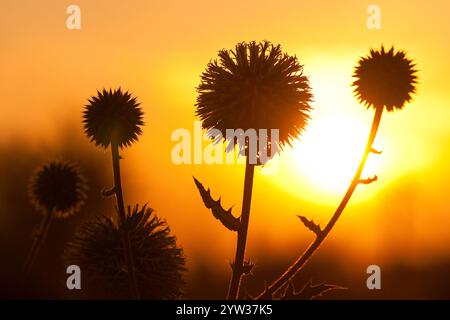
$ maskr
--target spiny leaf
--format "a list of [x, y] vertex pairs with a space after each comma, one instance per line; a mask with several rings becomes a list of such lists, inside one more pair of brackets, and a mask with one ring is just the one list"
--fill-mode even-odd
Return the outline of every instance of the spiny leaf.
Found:
[[103, 197], [107, 198], [113, 196], [115, 193], [115, 187], [112, 187], [108, 189], [103, 189], [102, 192], [101, 191]]
[[[255, 264], [249, 260], [243, 262], [241, 273], [245, 275], [247, 275], [251, 273]], [[230, 266], [233, 271], [235, 267], [235, 265], [234, 261], [230, 263]]]
[[360, 184], [364, 184], [367, 185], [372, 183], [378, 180], [378, 178], [375, 174], [375, 176], [367, 178], [368, 179], [360, 179], [359, 182]]
[[327, 284], [321, 283], [323, 284], [313, 285], [311, 280], [298, 292], [296, 292], [292, 280], [290, 280], [285, 292], [281, 298], [285, 300], [311, 300], [318, 297], [331, 290], [346, 289], [346, 288], [337, 285]]
[[220, 220], [223, 225], [227, 228], [232, 231], [238, 231], [240, 226], [240, 220], [232, 215], [231, 208], [225, 210], [221, 205], [220, 201], [220, 197], [217, 201], [212, 198], [210, 193], [210, 189], [206, 190], [202, 184], [194, 177], [193, 178], [195, 183], [199, 191], [205, 205], [209, 209], [210, 209], [213, 215], [216, 219]]
[[382, 154], [382, 151], [379, 151], [373, 148], [371, 148], [370, 151], [372, 153], [378, 155]]
[[307, 228], [318, 236], [320, 235], [322, 231], [319, 225], [317, 224], [312, 220], [308, 220], [306, 217], [298, 215], [299, 218], [302, 222]]
[[247, 275], [251, 273], [255, 264], [253, 263], [249, 260], [248, 261], [244, 261], [242, 270], [243, 272], [243, 274]]
[[321, 283], [323, 284], [314, 285], [312, 284], [312, 280], [310, 280], [303, 288], [299, 293], [298, 295], [298, 299], [309, 300], [322, 296], [325, 293], [332, 290], [342, 290], [347, 289], [343, 287], [338, 285], [329, 284]]

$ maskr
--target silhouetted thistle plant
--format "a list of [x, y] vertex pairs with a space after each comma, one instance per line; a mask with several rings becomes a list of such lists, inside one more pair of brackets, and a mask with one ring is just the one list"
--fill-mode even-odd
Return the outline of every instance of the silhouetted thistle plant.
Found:
[[[310, 103], [312, 99], [308, 78], [303, 73], [303, 67], [296, 57], [283, 53], [280, 45], [274, 45], [267, 41], [258, 43], [254, 42], [243, 42], [236, 45], [234, 50], [221, 50], [218, 55], [220, 59], [210, 62], [201, 76], [201, 82], [198, 88], [197, 108], [196, 113], [202, 121], [202, 127], [207, 130], [220, 130], [226, 140], [226, 129], [256, 129], [279, 130], [279, 147], [288, 144], [302, 133], [306, 126], [309, 119]], [[230, 144], [242, 143], [242, 140], [231, 140]], [[257, 139], [265, 139], [258, 134]]]
[[[185, 270], [185, 262], [182, 249], [177, 247], [175, 237], [170, 235], [170, 230], [165, 221], [160, 219], [154, 214], [153, 209], [144, 206], [140, 208], [136, 205], [132, 210], [129, 206], [125, 222], [128, 232], [135, 265], [135, 271], [139, 291], [143, 299], [174, 299], [181, 295], [184, 283], [182, 275]], [[95, 286], [101, 284], [103, 297], [112, 298], [126, 298], [129, 287], [129, 280], [127, 272], [123, 269], [124, 261], [124, 253], [121, 228], [112, 218], [101, 216], [92, 221], [85, 223], [76, 234], [74, 240], [67, 245], [64, 255], [66, 265], [77, 264], [83, 271], [83, 275], [89, 283]]]
[[350, 185], [334, 214], [323, 229], [317, 224], [303, 216], [298, 216], [304, 225], [315, 234], [316, 238], [301, 256], [275, 281], [266, 287], [263, 293], [259, 294], [258, 299], [271, 299], [277, 291], [287, 284], [301, 269], [320, 246], [336, 223], [348, 203], [356, 188], [360, 184], [369, 184], [378, 180], [377, 176], [361, 179], [362, 174], [365, 164], [370, 153], [381, 154], [372, 147], [376, 137], [384, 108], [389, 112], [403, 109], [406, 103], [411, 101], [412, 95], [416, 92], [417, 78], [415, 66], [412, 60], [408, 59], [404, 51], [395, 51], [393, 47], [388, 51], [382, 46], [380, 50], [371, 49], [368, 56], [360, 58], [353, 74], [355, 81], [353, 82], [355, 97], [368, 108], [373, 108], [375, 113], [364, 153]]
[[86, 198], [86, 180], [75, 165], [59, 160], [52, 160], [38, 169], [31, 179], [29, 187], [29, 194], [32, 202], [36, 208], [43, 216], [39, 229], [34, 232], [34, 241], [24, 264], [23, 271], [26, 276], [29, 273], [40, 250], [46, 238], [52, 219], [57, 218], [66, 218], [71, 216], [78, 212], [83, 203]]
[[111, 147], [119, 148], [128, 147], [138, 140], [138, 136], [142, 134], [141, 126], [144, 126], [143, 117], [143, 113], [137, 100], [128, 92], [122, 92], [121, 87], [116, 90], [108, 90], [98, 91], [96, 96], [91, 97], [87, 106], [83, 114], [83, 120], [85, 132], [89, 139], [97, 145], [106, 149], [111, 145]]
[[[283, 53], [280, 45], [274, 45], [267, 41], [260, 42], [238, 43], [233, 50], [222, 50], [218, 53], [219, 58], [209, 63], [201, 76], [196, 105], [196, 114], [202, 119], [202, 127], [207, 130], [210, 136], [217, 141], [216, 131], [220, 131], [223, 139], [227, 139], [227, 129], [242, 130], [255, 129], [258, 145], [256, 153], [256, 160], [251, 158], [249, 138], [239, 139], [234, 138], [229, 141], [228, 151], [233, 150], [236, 144], [246, 156], [246, 163], [242, 211], [240, 218], [233, 217], [231, 209], [226, 210], [221, 207], [220, 200], [216, 201], [211, 198], [210, 191], [206, 191], [202, 184], [194, 178], [197, 187], [207, 208], [230, 230], [237, 232], [237, 242], [235, 259], [232, 265], [232, 276], [227, 296], [228, 299], [237, 299], [242, 275], [251, 265], [244, 262], [245, 251], [250, 212], [254, 171], [254, 166], [263, 163], [260, 159], [262, 152], [268, 152], [272, 155], [302, 133], [308, 121], [311, 108], [310, 103], [312, 99], [308, 78], [303, 73], [303, 67], [294, 56]], [[273, 146], [269, 136], [272, 129], [279, 130], [279, 140]], [[267, 129], [266, 134], [259, 129]]]
[[126, 215], [122, 191], [120, 171], [120, 161], [119, 148], [130, 146], [133, 142], [137, 141], [138, 137], [142, 132], [141, 127], [143, 124], [143, 113], [136, 99], [129, 92], [123, 92], [120, 88], [114, 91], [105, 89], [89, 99], [89, 104], [87, 104], [83, 114], [83, 121], [85, 132], [89, 139], [98, 146], [105, 148], [111, 147], [112, 160], [114, 179], [114, 187], [105, 193], [107, 195], [116, 195], [117, 210], [124, 248], [125, 268], [129, 276], [130, 290], [135, 298], [139, 298], [139, 293], [136, 280], [134, 262], [134, 258], [132, 254], [128, 232], [125, 224], [126, 220]]

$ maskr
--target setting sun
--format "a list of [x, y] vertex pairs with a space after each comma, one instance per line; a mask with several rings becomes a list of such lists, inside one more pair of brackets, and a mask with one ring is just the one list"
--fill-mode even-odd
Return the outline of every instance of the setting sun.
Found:
[[[1, 56], [0, 159], [2, 174], [0, 181], [0, 298], [41, 299], [173, 300], [224, 299], [286, 300], [294, 299], [441, 299], [450, 297], [450, 213], [450, 84], [449, 1], [296, 1], [169, 1], [153, 0], [65, 1], [43, 0], [39, 1], [0, 1]], [[368, 286], [370, 266], [380, 266], [381, 288]]]
[[[311, 122], [307, 132], [302, 137], [301, 141], [297, 141], [293, 147], [293, 152], [296, 162], [295, 167], [314, 184], [321, 188], [324, 192], [333, 193], [345, 191], [349, 184], [363, 152], [368, 132], [367, 126], [359, 120], [350, 116], [340, 115], [328, 115]], [[365, 171], [370, 173], [375, 172], [376, 166], [376, 162], [373, 156], [368, 162]]]

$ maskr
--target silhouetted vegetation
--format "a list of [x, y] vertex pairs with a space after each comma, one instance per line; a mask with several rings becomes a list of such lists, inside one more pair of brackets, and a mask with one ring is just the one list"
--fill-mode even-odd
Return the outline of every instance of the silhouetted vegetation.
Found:
[[[237, 232], [237, 239], [235, 259], [231, 264], [232, 274], [227, 299], [238, 299], [241, 280], [242, 276], [251, 272], [253, 265], [250, 261], [245, 261], [245, 252], [250, 213], [255, 165], [264, 164], [276, 152], [302, 133], [309, 119], [310, 103], [312, 99], [308, 78], [303, 74], [303, 67], [296, 57], [283, 53], [280, 45], [274, 45], [267, 41], [260, 42], [238, 43], [233, 50], [219, 50], [219, 59], [210, 62], [201, 76], [201, 82], [198, 88], [197, 108], [196, 113], [201, 119], [203, 128], [209, 130], [209, 134], [214, 140], [218, 140], [215, 132], [220, 131], [223, 139], [228, 139], [227, 130], [256, 130], [257, 141], [251, 141], [249, 136], [234, 137], [229, 142], [228, 151], [234, 151], [236, 144], [246, 159], [246, 163], [242, 210], [239, 220], [232, 215], [231, 210], [224, 210], [220, 205], [220, 201], [214, 201], [199, 182], [194, 178], [206, 207], [212, 210], [214, 216], [220, 220], [228, 229]], [[278, 131], [278, 139], [274, 144], [269, 137], [273, 129]], [[257, 151], [252, 153], [252, 148], [258, 142]], [[229, 222], [234, 220], [233, 227]], [[261, 161], [265, 155], [267, 160]], [[260, 130], [269, 130], [264, 133]]]

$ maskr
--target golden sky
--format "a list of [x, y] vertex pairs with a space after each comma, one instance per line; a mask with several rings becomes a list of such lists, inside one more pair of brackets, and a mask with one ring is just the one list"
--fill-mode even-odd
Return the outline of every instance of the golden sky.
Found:
[[[444, 0], [414, 1], [395, 0], [295, 1], [193, 1], [33, 0], [3, 0], [0, 5], [0, 88], [2, 95], [0, 111], [0, 142], [9, 140], [24, 132], [35, 144], [52, 142], [66, 123], [80, 124], [82, 108], [87, 98], [101, 88], [122, 86], [137, 95], [145, 112], [146, 127], [139, 143], [124, 152], [123, 165], [127, 202], [148, 202], [168, 221], [191, 262], [197, 256], [215, 256], [210, 265], [224, 265], [233, 255], [235, 240], [205, 209], [192, 181], [192, 174], [210, 188], [214, 197], [222, 196], [225, 206], [233, 206], [235, 215], [240, 211], [244, 169], [243, 165], [173, 165], [170, 156], [174, 144], [169, 137], [176, 128], [193, 129], [196, 92], [200, 74], [219, 49], [232, 47], [236, 42], [266, 39], [282, 45], [285, 51], [298, 57], [310, 79], [315, 99], [310, 129], [295, 147], [282, 152], [278, 174], [271, 175], [256, 173], [247, 253], [258, 260], [258, 249], [277, 250], [280, 245], [293, 250], [280, 253], [293, 259], [311, 237], [294, 215], [301, 213], [324, 224], [337, 205], [362, 151], [373, 114], [359, 105], [353, 97], [351, 86], [353, 69], [359, 57], [368, 53], [369, 48], [384, 45], [404, 49], [417, 64], [419, 79], [418, 93], [403, 111], [384, 115], [376, 145], [384, 154], [371, 157], [365, 174], [377, 174], [380, 179], [376, 184], [359, 187], [328, 242], [345, 249], [345, 256], [354, 259], [355, 255], [374, 261], [392, 256], [412, 262], [419, 256], [435, 259], [446, 256], [450, 222], [449, 184], [450, 140], [450, 43], [449, 2]], [[381, 8], [382, 30], [370, 30], [366, 28], [367, 6], [373, 3]], [[66, 9], [71, 3], [81, 7], [81, 30], [67, 30], [66, 25]]]

